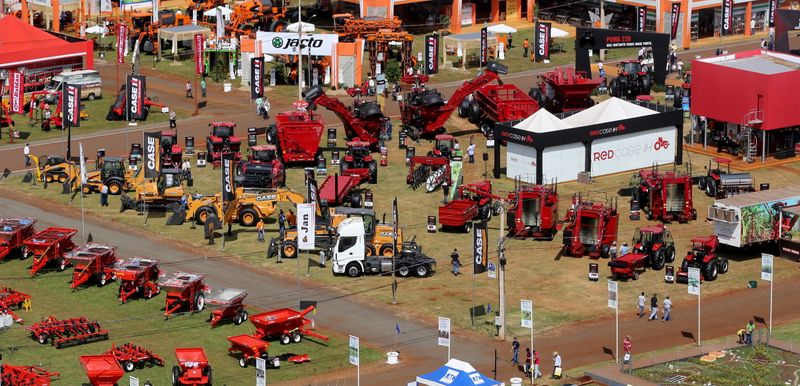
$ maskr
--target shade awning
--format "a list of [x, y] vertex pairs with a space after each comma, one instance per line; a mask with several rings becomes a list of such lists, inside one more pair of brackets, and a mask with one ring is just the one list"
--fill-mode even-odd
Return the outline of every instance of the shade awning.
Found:
[[299, 32], [298, 29], [300, 29], [299, 25], [302, 25], [302, 32], [314, 32], [316, 28], [314, 24], [310, 23], [302, 22], [298, 23], [297, 22], [289, 24], [285, 27], [285, 31], [290, 32]]
[[92, 53], [91, 44], [84, 41], [70, 42], [26, 23], [15, 17], [0, 18], [0, 67], [23, 66], [31, 63], [82, 56], [91, 57]]
[[494, 25], [487, 27], [487, 30], [494, 33], [499, 33], [503, 34], [512, 33], [516, 33], [517, 29], [514, 28], [505, 24], [496, 24], [498, 25]]
[[435, 386], [498, 386], [502, 384], [480, 373], [468, 363], [457, 359], [450, 359], [445, 365], [428, 374], [421, 375], [416, 378], [416, 382], [420, 385]]

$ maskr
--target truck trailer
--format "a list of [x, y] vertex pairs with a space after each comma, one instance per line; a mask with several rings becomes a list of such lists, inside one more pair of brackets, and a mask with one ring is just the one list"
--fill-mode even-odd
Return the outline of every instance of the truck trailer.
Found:
[[724, 199], [717, 200], [708, 209], [708, 219], [714, 223], [714, 232], [719, 238], [720, 243], [737, 248], [778, 241], [782, 232], [780, 228], [785, 227], [781, 224], [781, 208], [800, 205], [800, 185], [793, 185], [781, 188], [741, 194]]

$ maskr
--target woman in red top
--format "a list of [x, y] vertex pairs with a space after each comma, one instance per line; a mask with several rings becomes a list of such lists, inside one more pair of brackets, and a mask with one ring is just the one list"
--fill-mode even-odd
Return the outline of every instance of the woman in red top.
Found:
[[526, 354], [525, 361], [524, 372], [527, 376], [530, 373], [531, 369], [532, 358], [530, 348], [526, 348]]
[[534, 372], [533, 376], [534, 378], [538, 378], [542, 377], [542, 373], [540, 371], [540, 354], [538, 351], [534, 350], [534, 359], [533, 357], [534, 363]]

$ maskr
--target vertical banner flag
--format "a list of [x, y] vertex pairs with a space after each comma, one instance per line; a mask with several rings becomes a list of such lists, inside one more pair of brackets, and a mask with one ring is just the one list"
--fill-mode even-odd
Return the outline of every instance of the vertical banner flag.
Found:
[[641, 7], [637, 7], [637, 30], [640, 32], [645, 32], [646, 30], [647, 13], [647, 9], [646, 5]]
[[312, 178], [308, 180], [307, 199], [308, 203], [313, 204], [316, 208], [316, 205], [318, 201], [318, 190], [316, 181]]
[[721, 25], [722, 29], [722, 35], [730, 35], [732, 32], [732, 25], [733, 17], [732, 13], [733, 9], [733, 0], [722, 0], [722, 21]]
[[438, 319], [438, 346], [445, 346], [450, 347], [450, 339], [451, 335], [450, 324], [450, 318], [440, 317]]
[[426, 74], [436, 74], [438, 71], [439, 41], [439, 37], [438, 34], [431, 34], [425, 36], [425, 68]]
[[768, 21], [768, 27], [772, 28], [773, 27], [775, 26], [775, 14], [778, 4], [777, 5], [778, 0], [769, 0], [768, 9], [768, 16], [767, 14]]
[[267, 386], [266, 377], [266, 360], [263, 358], [256, 358], [256, 386]]
[[251, 99], [256, 99], [263, 96], [264, 58], [262, 55], [261, 57], [255, 57], [251, 59], [251, 89], [250, 87], [251, 95]]
[[195, 71], [197, 75], [203, 75], [205, 71], [204, 66], [204, 36], [202, 33], [194, 34], [195, 56], [194, 55], [195, 63]]
[[117, 26], [117, 64], [124, 64], [125, 53], [125, 49], [127, 44], [127, 37], [128, 29], [126, 25], [122, 24]]
[[394, 235], [393, 236], [395, 239], [395, 245], [396, 243], [396, 239], [398, 235], [399, 219], [399, 214], [397, 201], [397, 197], [395, 197], [392, 204], [392, 223]]
[[551, 29], [551, 23], [547, 22], [538, 22], [536, 26], [535, 35], [535, 59], [537, 62], [550, 59], [550, 51]]
[[608, 280], [608, 307], [613, 309], [617, 309], [618, 305], [618, 281]]
[[160, 130], [155, 132], [144, 132], [144, 144], [145, 142], [144, 153], [145, 171], [144, 178], [153, 178], [157, 177], [160, 170], [160, 162], [161, 134]]
[[482, 222], [478, 223], [475, 223], [473, 227], [473, 260], [474, 274], [480, 274], [487, 271], [488, 255], [487, 230], [486, 222]]
[[480, 30], [480, 52], [479, 56], [480, 60], [480, 66], [486, 66], [488, 63], [488, 30], [486, 26]]
[[315, 248], [315, 204], [309, 203], [297, 203], [298, 230], [298, 248], [301, 250], [309, 250]]
[[128, 118], [132, 120], [142, 120], [146, 119], [144, 101], [146, 90], [146, 81], [144, 76], [140, 75], [127, 75], [126, 98], [126, 106]]
[[139, 386], [139, 379], [131, 376], [129, 376], [129, 386]]
[[80, 171], [80, 177], [81, 185], [85, 185], [87, 182], [86, 166], [84, 154], [82, 146], [82, 143], [79, 143]]
[[700, 296], [700, 268], [688, 268], [688, 294]]
[[774, 260], [774, 256], [770, 254], [766, 254], [762, 253], [762, 258], [761, 279], [771, 282], [773, 277]]
[[349, 362], [351, 365], [360, 366], [360, 351], [359, 338], [355, 336], [349, 335]]
[[234, 153], [222, 153], [221, 182], [223, 207], [226, 202], [231, 202], [235, 198], [234, 187]]
[[76, 85], [64, 83], [63, 85], [61, 102], [62, 104], [62, 127], [66, 128], [71, 127], [80, 127], [80, 101], [81, 87], [80, 85]]
[[9, 71], [9, 78], [10, 82], [9, 86], [10, 100], [9, 102], [12, 113], [23, 114], [24, 110], [23, 106], [24, 102], [24, 74], [19, 71]]
[[531, 300], [520, 300], [521, 310], [521, 327], [526, 328], [532, 328], [533, 324], [532, 325], [533, 309], [533, 304]]
[[670, 39], [677, 39], [678, 26], [680, 21], [680, 9], [681, 3], [672, 3], [671, 26], [671, 34]]

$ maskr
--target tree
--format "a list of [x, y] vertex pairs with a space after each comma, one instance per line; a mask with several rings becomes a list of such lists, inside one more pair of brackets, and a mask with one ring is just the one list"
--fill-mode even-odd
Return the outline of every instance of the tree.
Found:
[[399, 63], [393, 60], [387, 62], [385, 75], [388, 82], [393, 83], [397, 83], [400, 79], [402, 73], [400, 67]]

